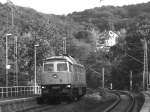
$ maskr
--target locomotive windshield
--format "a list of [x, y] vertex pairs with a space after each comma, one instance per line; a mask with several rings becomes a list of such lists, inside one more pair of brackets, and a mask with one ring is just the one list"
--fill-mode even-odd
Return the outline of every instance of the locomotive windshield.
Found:
[[67, 71], [67, 63], [58, 63], [57, 66], [57, 71]]
[[45, 63], [44, 66], [44, 71], [51, 72], [55, 71], [54, 70], [54, 64], [50, 63]]

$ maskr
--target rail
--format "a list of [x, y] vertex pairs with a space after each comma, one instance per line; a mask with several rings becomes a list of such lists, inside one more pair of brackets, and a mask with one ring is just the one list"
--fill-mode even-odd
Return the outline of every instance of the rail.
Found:
[[0, 87], [0, 98], [4, 98], [17, 97], [21, 97], [32, 96], [41, 94], [41, 90], [40, 86], [35, 86], [37, 87], [33, 86], [14, 86], [12, 87]]
[[132, 112], [135, 105], [135, 97], [130, 93], [128, 93], [131, 100], [129, 107], [127, 111], [128, 112]]
[[133, 94], [129, 92], [125, 91], [119, 91], [119, 92], [128, 96], [129, 96], [130, 100], [128, 108], [126, 112], [132, 112], [135, 105], [135, 98]]
[[117, 102], [115, 102], [109, 107], [105, 110], [103, 111], [106, 112], [110, 112], [119, 104], [121, 100], [120, 95], [121, 94], [127, 95], [130, 99], [129, 105], [126, 111], [127, 112], [132, 112], [135, 105], [135, 99], [133, 95], [131, 95], [133, 94], [128, 92], [122, 91], [111, 91], [113, 92], [109, 91], [112, 93], [116, 94], [117, 98], [118, 97], [116, 101]]
[[110, 112], [112, 110], [120, 103], [121, 99], [119, 93], [115, 91], [108, 91], [111, 93], [115, 95], [116, 95], [116, 101], [109, 107], [104, 110], [104, 112]]

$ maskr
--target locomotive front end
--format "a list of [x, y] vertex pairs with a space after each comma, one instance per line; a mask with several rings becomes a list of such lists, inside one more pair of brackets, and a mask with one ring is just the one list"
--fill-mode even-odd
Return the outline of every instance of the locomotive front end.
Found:
[[78, 63], [74, 58], [66, 56], [53, 56], [55, 57], [51, 57], [45, 60], [43, 64], [43, 71], [41, 75], [41, 88], [42, 92], [41, 97], [42, 100], [47, 100], [55, 98], [56, 99], [62, 98], [66, 97], [72, 100], [78, 99], [84, 95], [86, 94], [86, 79], [84, 66]]
[[42, 91], [42, 96], [46, 97], [49, 96], [47, 97], [62, 96], [67, 96], [69, 93], [71, 86], [71, 72], [69, 70], [69, 64], [66, 60], [60, 59], [55, 60], [57, 59], [53, 60], [50, 60], [43, 63], [43, 72], [41, 77], [42, 79], [42, 83], [41, 87]]

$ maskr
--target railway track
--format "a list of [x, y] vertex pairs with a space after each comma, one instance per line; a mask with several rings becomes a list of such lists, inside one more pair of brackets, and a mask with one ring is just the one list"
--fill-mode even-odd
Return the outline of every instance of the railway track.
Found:
[[118, 97], [115, 103], [114, 103], [109, 107], [105, 110], [103, 111], [106, 112], [132, 112], [133, 109], [135, 104], [135, 100], [134, 96], [130, 93], [127, 92], [115, 91], [115, 93], [117, 96]]
[[[110, 104], [112, 106], [106, 106], [108, 102], [107, 103], [96, 100], [89, 98], [86, 97], [81, 100], [80, 101], [69, 104], [65, 103], [66, 104], [50, 105], [45, 104], [41, 105], [37, 105], [33, 107], [27, 108], [29, 109], [24, 109], [23, 112], [50, 112], [48, 111], [54, 112], [58, 111], [60, 112], [64, 112], [64, 111], [68, 112], [72, 111], [73, 112], [82, 112], [84, 111], [91, 112], [92, 109], [92, 112], [98, 112], [96, 111], [103, 112], [132, 112], [133, 106], [134, 108], [134, 104], [135, 102], [134, 97], [133, 95], [128, 93], [129, 92], [120, 92], [116, 91], [114, 92], [113, 90], [112, 94], [116, 94], [117, 98], [117, 100]], [[17, 112], [21, 112], [23, 111], [19, 111]]]

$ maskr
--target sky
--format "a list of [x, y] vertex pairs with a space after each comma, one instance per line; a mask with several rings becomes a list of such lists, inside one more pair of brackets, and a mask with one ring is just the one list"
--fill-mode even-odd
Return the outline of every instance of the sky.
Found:
[[[40, 12], [48, 14], [67, 15], [65, 14], [71, 13], [77, 11], [75, 12], [86, 10], [84, 9], [88, 9], [96, 7], [100, 7], [104, 5], [106, 6], [107, 5], [119, 6], [133, 4], [141, 3], [145, 3], [150, 2], [150, 0], [10, 0], [16, 5], [17, 5], [25, 7], [29, 7], [34, 9]], [[6, 3], [7, 0], [0, 0], [1, 3]]]

